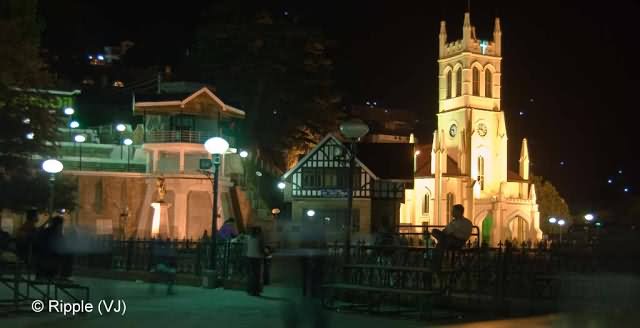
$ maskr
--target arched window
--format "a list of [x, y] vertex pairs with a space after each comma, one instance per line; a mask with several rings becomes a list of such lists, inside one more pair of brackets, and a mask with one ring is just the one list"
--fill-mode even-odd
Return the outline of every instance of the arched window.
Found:
[[483, 190], [484, 190], [484, 159], [481, 155], [479, 158], [478, 156], [478, 182], [480, 185], [480, 189]]
[[446, 197], [446, 221], [447, 225], [451, 220], [452, 214], [452, 208], [454, 204], [455, 199], [453, 193], [448, 193]]
[[473, 95], [475, 96], [479, 96], [480, 94], [480, 70], [476, 67], [474, 67], [473, 70], [472, 85], [473, 83]]
[[422, 204], [422, 212], [423, 216], [428, 215], [429, 213], [430, 208], [429, 206], [430, 194], [427, 192], [424, 196]]
[[449, 70], [446, 75], [446, 97], [447, 99], [452, 98], [452, 72], [453, 71]]
[[459, 68], [456, 72], [456, 97], [457, 97], [461, 96], [462, 86], [462, 68]]
[[491, 98], [492, 96], [492, 85], [493, 87], [492, 78], [492, 73], [490, 70], [486, 69], [485, 70], [485, 97]]

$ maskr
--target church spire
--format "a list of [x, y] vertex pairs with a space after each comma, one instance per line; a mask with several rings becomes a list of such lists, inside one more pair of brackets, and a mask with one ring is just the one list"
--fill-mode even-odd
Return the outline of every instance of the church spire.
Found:
[[464, 15], [463, 32], [463, 44], [468, 47], [468, 46], [472, 39], [472, 27], [470, 19], [470, 12], [466, 11]]
[[495, 53], [496, 57], [501, 55], [501, 37], [502, 35], [500, 23], [500, 19], [501, 18], [497, 17], [495, 18], [494, 27], [493, 37]]
[[445, 53], [447, 40], [446, 23], [443, 19], [440, 23], [439, 44], [439, 55], [441, 58], [444, 57]]
[[529, 180], [529, 164], [530, 166], [528, 147], [527, 140], [525, 137], [522, 141], [521, 152], [519, 162], [519, 174], [521, 178], [525, 180]]

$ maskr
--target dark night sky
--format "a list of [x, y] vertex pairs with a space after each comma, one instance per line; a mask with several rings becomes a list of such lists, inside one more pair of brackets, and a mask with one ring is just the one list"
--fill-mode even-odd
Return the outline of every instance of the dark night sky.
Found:
[[[582, 211], [598, 200], [622, 197], [623, 186], [628, 186], [635, 195], [640, 188], [640, 174], [631, 171], [640, 166], [640, 160], [635, 153], [634, 112], [640, 109], [633, 101], [638, 84], [632, 77], [640, 76], [639, 67], [633, 60], [640, 3], [624, 0], [593, 4], [582, 1], [472, 1], [471, 18], [480, 38], [490, 39], [495, 14], [501, 17], [503, 35], [502, 98], [510, 142], [510, 164], [515, 170], [522, 137], [528, 137], [534, 172], [550, 179], [570, 202], [573, 211]], [[410, 109], [435, 122], [437, 107], [437, 39], [440, 18], [446, 19], [450, 39], [461, 36], [463, 13], [467, 3], [463, 0], [437, 1], [333, 1], [280, 2], [283, 10], [300, 14], [310, 24], [322, 27], [329, 37], [338, 41], [336, 77], [343, 92], [358, 100], [375, 99], [386, 106]], [[131, 39], [156, 62], [172, 62], [191, 42], [200, 11], [209, 2], [200, 0], [184, 0], [167, 4], [159, 2], [108, 1], [96, 5], [86, 1], [44, 1], [41, 6], [47, 25], [43, 42], [50, 49], [83, 54], [87, 47], [98, 47], [124, 39]], [[433, 128], [432, 124], [425, 129], [428, 136]], [[614, 179], [613, 185], [606, 184], [609, 177]]]

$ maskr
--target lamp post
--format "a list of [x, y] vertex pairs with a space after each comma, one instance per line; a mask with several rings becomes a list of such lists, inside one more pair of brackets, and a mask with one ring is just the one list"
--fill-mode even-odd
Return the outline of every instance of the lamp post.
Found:
[[63, 170], [63, 164], [59, 161], [55, 159], [49, 159], [43, 162], [42, 167], [45, 172], [49, 173], [50, 177], [49, 178], [49, 197], [48, 202], [49, 200], [48, 209], [49, 217], [51, 217], [53, 212], [54, 196], [54, 189], [55, 175]]
[[562, 229], [565, 224], [565, 220], [561, 219], [557, 221], [557, 223], [560, 227], [560, 241], [562, 244], [562, 236], [563, 232]]
[[353, 194], [353, 178], [356, 155], [356, 141], [365, 135], [369, 132], [369, 128], [363, 121], [356, 119], [352, 119], [342, 123], [340, 126], [340, 131], [344, 137], [348, 139], [350, 143], [350, 152], [347, 182], [348, 183], [347, 190], [348, 193], [347, 198], [347, 216], [346, 221], [347, 225], [346, 229], [345, 248], [345, 263], [350, 263], [350, 255], [352, 220]]
[[127, 146], [127, 172], [131, 171], [130, 170], [130, 147], [133, 143], [132, 139], [128, 138], [127, 138], [123, 140], [123, 144]]
[[86, 138], [84, 135], [80, 134], [74, 137], [74, 141], [79, 144], [79, 170], [82, 170], [82, 142], [83, 144], [86, 140]]
[[215, 280], [216, 258], [216, 244], [217, 224], [218, 202], [218, 191], [219, 169], [221, 159], [221, 155], [225, 154], [229, 147], [229, 143], [221, 137], [214, 137], [207, 140], [204, 145], [205, 149], [212, 155], [213, 169], [213, 184], [212, 188], [213, 190], [211, 236], [211, 250], [209, 266], [210, 270], [213, 272]]
[[552, 235], [554, 231], [555, 225], [557, 221], [558, 220], [554, 217], [550, 217], [548, 220], [549, 223], [551, 224], [550, 235]]
[[120, 123], [116, 125], [116, 129], [119, 133], [119, 143], [121, 147], [121, 161], [123, 158], [123, 142], [122, 137], [123, 133], [126, 129], [126, 127], [124, 124]]

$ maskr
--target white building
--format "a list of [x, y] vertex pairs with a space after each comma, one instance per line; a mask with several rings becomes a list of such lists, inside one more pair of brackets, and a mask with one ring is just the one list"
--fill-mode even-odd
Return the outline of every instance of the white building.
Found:
[[441, 22], [439, 38], [439, 95], [438, 122], [432, 145], [416, 145], [416, 151], [414, 188], [405, 190], [405, 201], [401, 208], [400, 223], [418, 225], [427, 222], [431, 225], [446, 225], [451, 217], [451, 206], [458, 203], [465, 206], [465, 216], [480, 228], [482, 239], [493, 245], [502, 239], [533, 240], [541, 238], [542, 233], [539, 227], [539, 214], [534, 186], [529, 179], [529, 159], [526, 138], [522, 142], [518, 173], [508, 171], [507, 163], [507, 131], [504, 113], [501, 108], [501, 35], [500, 20], [496, 17], [492, 41], [478, 39], [471, 23], [469, 13], [465, 13], [462, 39], [448, 43], [445, 21]]

